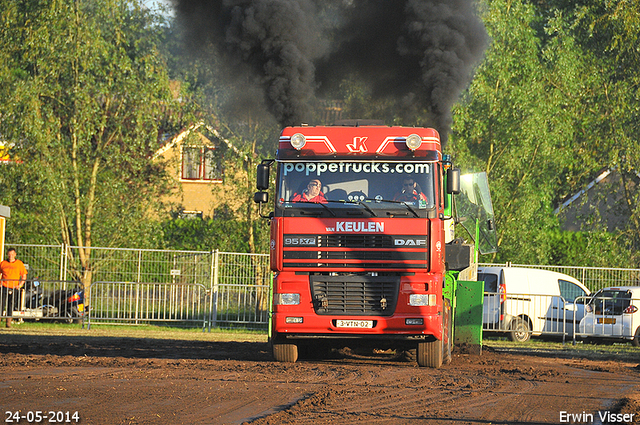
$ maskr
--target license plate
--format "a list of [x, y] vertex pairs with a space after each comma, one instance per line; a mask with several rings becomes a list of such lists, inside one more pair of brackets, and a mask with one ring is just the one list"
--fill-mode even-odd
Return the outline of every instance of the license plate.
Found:
[[614, 318], [598, 318], [597, 321], [598, 324], [614, 324], [616, 323], [616, 319]]
[[336, 326], [342, 328], [372, 328], [373, 326], [373, 321], [363, 320], [337, 320]]

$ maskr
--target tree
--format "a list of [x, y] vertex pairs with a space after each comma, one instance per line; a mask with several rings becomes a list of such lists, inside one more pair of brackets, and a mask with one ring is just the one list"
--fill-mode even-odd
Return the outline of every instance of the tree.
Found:
[[[580, 238], [571, 238], [559, 231], [559, 221], [552, 211], [564, 198], [578, 191], [602, 168], [611, 167], [628, 173], [637, 165], [638, 115], [638, 68], [620, 66], [621, 62], [638, 64], [637, 48], [639, 33], [631, 30], [638, 21], [637, 7], [632, 12], [615, 2], [587, 0], [576, 3], [515, 0], [484, 1], [484, 20], [493, 42], [463, 101], [455, 109], [454, 130], [449, 149], [470, 170], [488, 171], [496, 215], [501, 250], [496, 259], [521, 262], [550, 263], [564, 257], [556, 252], [558, 247], [570, 244], [585, 246], [594, 251], [581, 258], [597, 258], [599, 249], [612, 241], [630, 248], [630, 238], [638, 235], [637, 219], [632, 218], [625, 238], [600, 233], [601, 228], [587, 228]], [[628, 177], [626, 186], [628, 210], [637, 212], [637, 191], [633, 191], [634, 182]]]
[[489, 179], [499, 235], [500, 256], [511, 261], [535, 261], [545, 258], [548, 246], [540, 231], [554, 224], [550, 214], [557, 174], [556, 151], [567, 139], [560, 136], [558, 127], [562, 125], [561, 110], [548, 93], [548, 85], [545, 77], [547, 70], [540, 60], [540, 43], [531, 25], [535, 17], [533, 8], [519, 1], [494, 1], [485, 12], [485, 24], [493, 41], [461, 105], [455, 110], [454, 131], [447, 148], [467, 171], [486, 171]]
[[[137, 0], [49, 0], [45, 1], [1, 0], [2, 23], [0, 41], [3, 47], [0, 59], [0, 102], [3, 106], [0, 118], [0, 135], [15, 144], [13, 152], [22, 162], [2, 178], [7, 191], [2, 194], [3, 202], [19, 213], [15, 226], [31, 225], [32, 232], [66, 244], [78, 246], [77, 276], [85, 286], [90, 284], [92, 274], [91, 247], [96, 246], [112, 246], [138, 244], [148, 235], [158, 234], [148, 215], [165, 187], [163, 164], [154, 164], [150, 158], [158, 146], [159, 134], [172, 126], [171, 113], [179, 107], [172, 103], [165, 66], [157, 50], [162, 20], [152, 14]], [[21, 236], [29, 235], [23, 229]]]

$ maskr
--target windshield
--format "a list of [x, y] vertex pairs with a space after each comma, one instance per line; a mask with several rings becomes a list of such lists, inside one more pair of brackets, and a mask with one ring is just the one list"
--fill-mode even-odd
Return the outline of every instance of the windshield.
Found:
[[605, 290], [600, 291], [590, 300], [589, 304], [593, 306], [595, 314], [616, 315], [621, 315], [625, 309], [630, 307], [632, 295], [630, 291], [616, 290]]
[[336, 161], [334, 162], [280, 162], [279, 167], [279, 181], [276, 207], [291, 210], [297, 209], [316, 210], [319, 214], [328, 212], [332, 215], [348, 214], [345, 210], [357, 208], [366, 211], [373, 216], [377, 216], [386, 211], [400, 210], [403, 215], [424, 217], [427, 211], [434, 207], [434, 180], [433, 163], [407, 163], [372, 161], [362, 162]]
[[463, 226], [474, 239], [477, 231], [479, 239], [476, 241], [481, 254], [485, 254], [497, 252], [497, 237], [494, 222], [494, 215], [486, 173], [480, 173], [468, 174], [461, 176], [461, 193], [455, 198], [457, 216]]

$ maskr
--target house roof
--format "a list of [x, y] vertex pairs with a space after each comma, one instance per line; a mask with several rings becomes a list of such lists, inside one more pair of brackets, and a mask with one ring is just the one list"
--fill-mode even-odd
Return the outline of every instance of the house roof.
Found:
[[564, 202], [554, 210], [554, 214], [558, 214], [577, 200], [592, 188], [603, 180], [611, 174], [613, 170], [611, 169], [607, 169], [598, 174], [598, 175], [595, 179], [590, 182], [582, 189], [573, 195]]
[[[236, 146], [232, 144], [229, 140], [221, 136], [217, 130], [203, 122], [198, 122], [190, 126], [174, 136], [169, 143], [166, 144], [154, 153], [153, 158], [155, 159], [182, 142], [189, 134], [203, 127], [216, 137], [219, 140], [226, 144], [226, 146], [237, 154], [242, 156], [242, 154]], [[246, 155], [243, 155], [244, 159], [248, 159]]]

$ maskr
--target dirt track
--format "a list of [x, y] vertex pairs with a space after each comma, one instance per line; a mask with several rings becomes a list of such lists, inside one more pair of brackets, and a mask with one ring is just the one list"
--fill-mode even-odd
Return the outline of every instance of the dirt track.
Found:
[[[419, 368], [415, 364], [402, 362], [388, 355], [362, 357], [342, 352], [335, 359], [284, 364], [271, 362], [266, 342], [220, 342], [127, 338], [43, 337], [11, 334], [4, 329], [0, 334], [0, 413], [20, 410], [23, 415], [30, 411], [77, 411], [83, 424], [238, 424], [242, 423], [267, 424], [369, 423], [384, 424], [560, 424], [562, 411], [571, 414], [592, 413], [597, 422], [599, 411], [640, 413], [640, 354], [637, 362], [599, 361], [571, 358], [562, 359], [532, 354], [509, 354], [485, 349], [483, 356], [472, 356], [456, 351], [453, 363], [438, 370]], [[639, 414], [634, 416], [634, 423], [640, 423]]]

